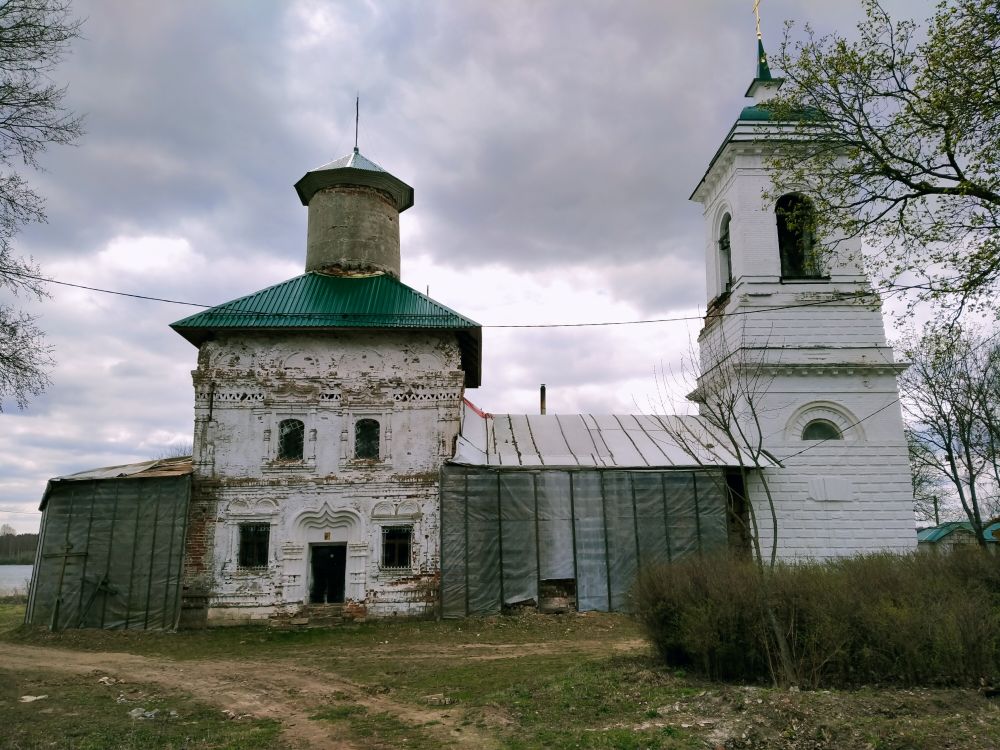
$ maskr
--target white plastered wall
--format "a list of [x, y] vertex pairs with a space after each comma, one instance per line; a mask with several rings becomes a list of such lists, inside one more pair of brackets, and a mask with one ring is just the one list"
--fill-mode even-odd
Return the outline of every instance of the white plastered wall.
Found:
[[[454, 333], [363, 332], [233, 335], [202, 345], [194, 377], [196, 394], [195, 462], [196, 495], [209, 498], [215, 510], [209, 623], [236, 622], [294, 612], [309, 600], [310, 544], [345, 544], [347, 561], [345, 598], [357, 617], [426, 614], [436, 603], [438, 560], [438, 470], [452, 453], [457, 435], [464, 377]], [[267, 568], [241, 570], [238, 565], [239, 525], [245, 523], [268, 523], [270, 530]], [[413, 526], [411, 565], [406, 569], [381, 569], [381, 536], [383, 526]], [[304, 422], [303, 460], [283, 462], [277, 455], [279, 421], [290, 418]], [[364, 417], [380, 423], [379, 460], [354, 459], [354, 423]]]
[[[772, 195], [777, 193], [764, 166], [761, 145], [737, 144], [727, 146], [696, 193], [704, 206], [707, 297], [724, 316], [710, 314], [700, 337], [702, 371], [709, 372], [727, 355], [738, 366], [761, 368], [754, 399], [766, 447], [784, 466], [765, 472], [778, 517], [778, 553], [782, 559], [824, 558], [884, 550], [911, 551], [915, 546], [911, 482], [895, 378], [900, 368], [887, 344], [879, 300], [849, 298], [869, 288], [858, 267], [858, 245], [845, 242], [835, 257], [826, 258], [827, 279], [782, 283]], [[727, 211], [731, 215], [732, 292], [721, 299], [722, 287], [718, 250], [719, 222]], [[751, 479], [748, 493], [756, 509], [762, 546], [766, 555], [772, 539], [770, 511], [759, 479]], [[821, 443], [801, 440], [801, 430], [811, 418], [823, 418], [840, 426], [845, 439]], [[703, 378], [703, 388], [711, 392], [710, 380]]]

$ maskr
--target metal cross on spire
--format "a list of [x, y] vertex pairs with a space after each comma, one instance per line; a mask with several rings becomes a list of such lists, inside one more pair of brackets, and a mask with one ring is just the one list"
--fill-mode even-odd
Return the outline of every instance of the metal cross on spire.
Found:
[[756, 24], [756, 33], [759, 40], [762, 40], [762, 34], [760, 24], [760, 20], [759, 7], [761, 0], [754, 0], [753, 8], [753, 12], [755, 16]]
[[358, 150], [358, 141], [359, 119], [359, 100], [360, 98], [359, 93], [356, 96], [356, 111], [355, 134], [355, 139], [354, 150], [357, 154]]

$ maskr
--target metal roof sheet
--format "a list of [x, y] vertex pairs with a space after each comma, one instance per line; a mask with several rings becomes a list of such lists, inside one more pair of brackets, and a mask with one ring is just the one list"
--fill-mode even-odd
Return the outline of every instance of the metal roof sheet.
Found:
[[222, 330], [329, 330], [358, 328], [377, 329], [418, 329], [451, 330], [458, 332], [467, 387], [479, 386], [480, 371], [481, 328], [479, 324], [407, 286], [389, 274], [335, 274], [313, 271], [251, 294], [195, 314], [172, 324], [172, 328], [196, 346]]
[[347, 168], [352, 168], [378, 172], [387, 172], [384, 168], [362, 155], [359, 151], [355, 150], [352, 153], [309, 171], [316, 172], [334, 169]]
[[294, 186], [303, 205], [308, 205], [313, 196], [320, 190], [340, 185], [366, 186], [379, 190], [391, 197], [398, 211], [402, 212], [413, 205], [414, 199], [413, 188], [378, 165], [365, 157], [355, 148], [352, 153], [323, 165], [306, 173]]
[[98, 468], [52, 478], [48, 482], [38, 510], [45, 510], [52, 485], [58, 483], [118, 479], [139, 479], [178, 476], [185, 476], [193, 473], [193, 464], [191, 455], [164, 459], [160, 459], [124, 465], [120, 465]]
[[[725, 438], [698, 416], [557, 414], [549, 415], [485, 414], [465, 401], [461, 431], [453, 463], [478, 466], [636, 468], [673, 468], [703, 466], [739, 466], [739, 459], [726, 445]], [[767, 461], [767, 466], [777, 466], [775, 462]]]
[[124, 478], [144, 478], [154, 476], [169, 476], [189, 474], [193, 471], [191, 456], [160, 459], [130, 464], [92, 469], [53, 478], [49, 481], [83, 481], [97, 479]]

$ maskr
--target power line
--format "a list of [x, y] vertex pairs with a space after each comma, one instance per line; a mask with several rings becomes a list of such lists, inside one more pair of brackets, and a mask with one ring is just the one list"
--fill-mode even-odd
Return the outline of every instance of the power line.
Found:
[[152, 301], [166, 302], [172, 304], [182, 305], [205, 308], [210, 308], [214, 306], [197, 303], [181, 301], [132, 293], [111, 290], [67, 282], [50, 278], [15, 272], [7, 272], [11, 275], [17, 276], [43, 282], [108, 294]]
[[[288, 313], [255, 311], [225, 310], [227, 303], [212, 305], [106, 289], [22, 273], [11, 273], [22, 278], [101, 293], [138, 299], [207, 309], [223, 308], [220, 314], [245, 317], [294, 318], [308, 319], [327, 316], [315, 313]], [[571, 323], [508, 324], [483, 324], [481, 328], [506, 329], [534, 329], [557, 328], [598, 327], [701, 321], [705, 319], [703, 315], [648, 319]], [[847, 302], [876, 296], [874, 292], [862, 292], [854, 294], [840, 295], [831, 298], [793, 304], [764, 307], [748, 310], [718, 313], [717, 318], [733, 317]], [[424, 319], [434, 317], [430, 315], [413, 314], [409, 315], [394, 315], [393, 317]], [[349, 319], [357, 316], [341, 313], [336, 316]], [[901, 292], [893, 290], [884, 296], [891, 296]], [[365, 313], [358, 316], [368, 318], [371, 314]]]

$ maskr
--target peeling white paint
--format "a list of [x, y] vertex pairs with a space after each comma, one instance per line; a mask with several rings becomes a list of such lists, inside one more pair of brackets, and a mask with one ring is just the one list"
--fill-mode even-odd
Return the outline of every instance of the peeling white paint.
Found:
[[[208, 591], [208, 622], [237, 622], [296, 613], [309, 599], [311, 544], [346, 544], [346, 603], [355, 616], [416, 615], [433, 612], [436, 603], [439, 545], [438, 474], [441, 464], [453, 454], [464, 384], [455, 334], [388, 331], [351, 332], [230, 335], [203, 344], [195, 372], [195, 498], [209, 509], [209, 569], [201, 582]], [[242, 570], [238, 566], [239, 524], [252, 522], [270, 524], [267, 568]], [[381, 566], [381, 531], [384, 526], [413, 526], [411, 568], [383, 570]], [[278, 459], [278, 423], [291, 417], [305, 423], [303, 458], [299, 462]], [[354, 423], [361, 418], [377, 419], [381, 426], [378, 460], [354, 459]]]

